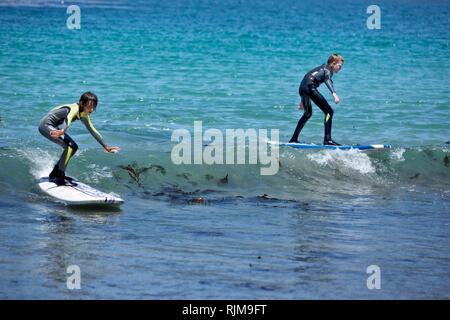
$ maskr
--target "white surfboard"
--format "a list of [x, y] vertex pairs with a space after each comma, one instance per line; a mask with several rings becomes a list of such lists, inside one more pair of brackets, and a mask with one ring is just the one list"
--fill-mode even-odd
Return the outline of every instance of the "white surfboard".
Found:
[[379, 149], [390, 149], [391, 147], [392, 146], [383, 144], [367, 145], [342, 145], [338, 146], [328, 145], [303, 144], [291, 143], [281, 143], [278, 145], [282, 146], [286, 146], [303, 149], [315, 149], [319, 148], [330, 149], [347, 150], [354, 149], [362, 150]]
[[284, 143], [280, 142], [268, 141], [268, 143], [272, 144], [276, 144], [280, 146], [287, 146], [295, 148], [304, 149], [330, 149], [347, 150], [356, 149], [360, 150], [381, 149], [390, 149], [392, 145], [385, 144], [363, 145], [342, 145], [338, 146], [330, 145], [315, 144], [297, 143]]
[[103, 192], [81, 182], [71, 177], [71, 183], [67, 183], [59, 186], [53, 182], [47, 177], [43, 177], [38, 180], [38, 185], [45, 193], [58, 200], [70, 204], [115, 204], [119, 205], [125, 202], [119, 197], [109, 194]]

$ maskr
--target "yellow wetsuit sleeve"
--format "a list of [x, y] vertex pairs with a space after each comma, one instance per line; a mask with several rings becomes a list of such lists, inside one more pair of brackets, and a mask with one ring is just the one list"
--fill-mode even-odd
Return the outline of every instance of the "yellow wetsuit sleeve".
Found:
[[75, 104], [68, 106], [70, 107], [70, 111], [66, 118], [65, 122], [67, 128], [70, 125], [73, 120], [77, 115], [79, 111], [79, 106], [76, 104]]
[[[64, 117], [61, 128], [66, 130], [74, 119], [76, 120], [79, 112], [79, 105], [76, 103], [72, 104], [62, 105], [51, 110], [51, 112], [55, 117], [55, 121], [58, 121], [58, 119], [62, 119]], [[63, 112], [59, 112], [62, 111], [65, 110], [66, 114]]]
[[104, 147], [106, 147], [106, 145], [102, 138], [100, 134], [94, 127], [90, 119], [89, 115], [82, 113], [80, 118], [81, 120], [84, 124], [93, 137]]

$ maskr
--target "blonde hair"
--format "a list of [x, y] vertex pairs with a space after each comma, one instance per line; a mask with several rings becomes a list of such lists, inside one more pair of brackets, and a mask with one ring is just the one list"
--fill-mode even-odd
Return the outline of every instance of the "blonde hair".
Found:
[[328, 65], [332, 64], [334, 61], [334, 63], [338, 63], [340, 62], [344, 63], [344, 59], [341, 55], [337, 54], [332, 54], [328, 59]]

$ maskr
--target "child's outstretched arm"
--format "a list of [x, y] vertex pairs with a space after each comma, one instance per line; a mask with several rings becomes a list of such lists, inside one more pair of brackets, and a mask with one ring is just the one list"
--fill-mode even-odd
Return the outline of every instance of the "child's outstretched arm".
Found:
[[91, 122], [89, 116], [85, 116], [87, 117], [82, 117], [81, 120], [85, 125], [88, 130], [95, 139], [103, 146], [106, 151], [110, 153], [114, 153], [113, 149], [118, 151], [121, 149], [118, 147], [109, 147], [103, 140], [103, 139], [100, 134], [94, 127]]

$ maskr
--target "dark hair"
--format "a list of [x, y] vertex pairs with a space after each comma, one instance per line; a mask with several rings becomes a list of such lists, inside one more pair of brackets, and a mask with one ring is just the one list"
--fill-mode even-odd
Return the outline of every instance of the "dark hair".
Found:
[[97, 97], [94, 93], [90, 92], [84, 92], [80, 98], [79, 103], [82, 108], [83, 108], [91, 103], [93, 103], [94, 109], [96, 108], [98, 102], [98, 98]]

